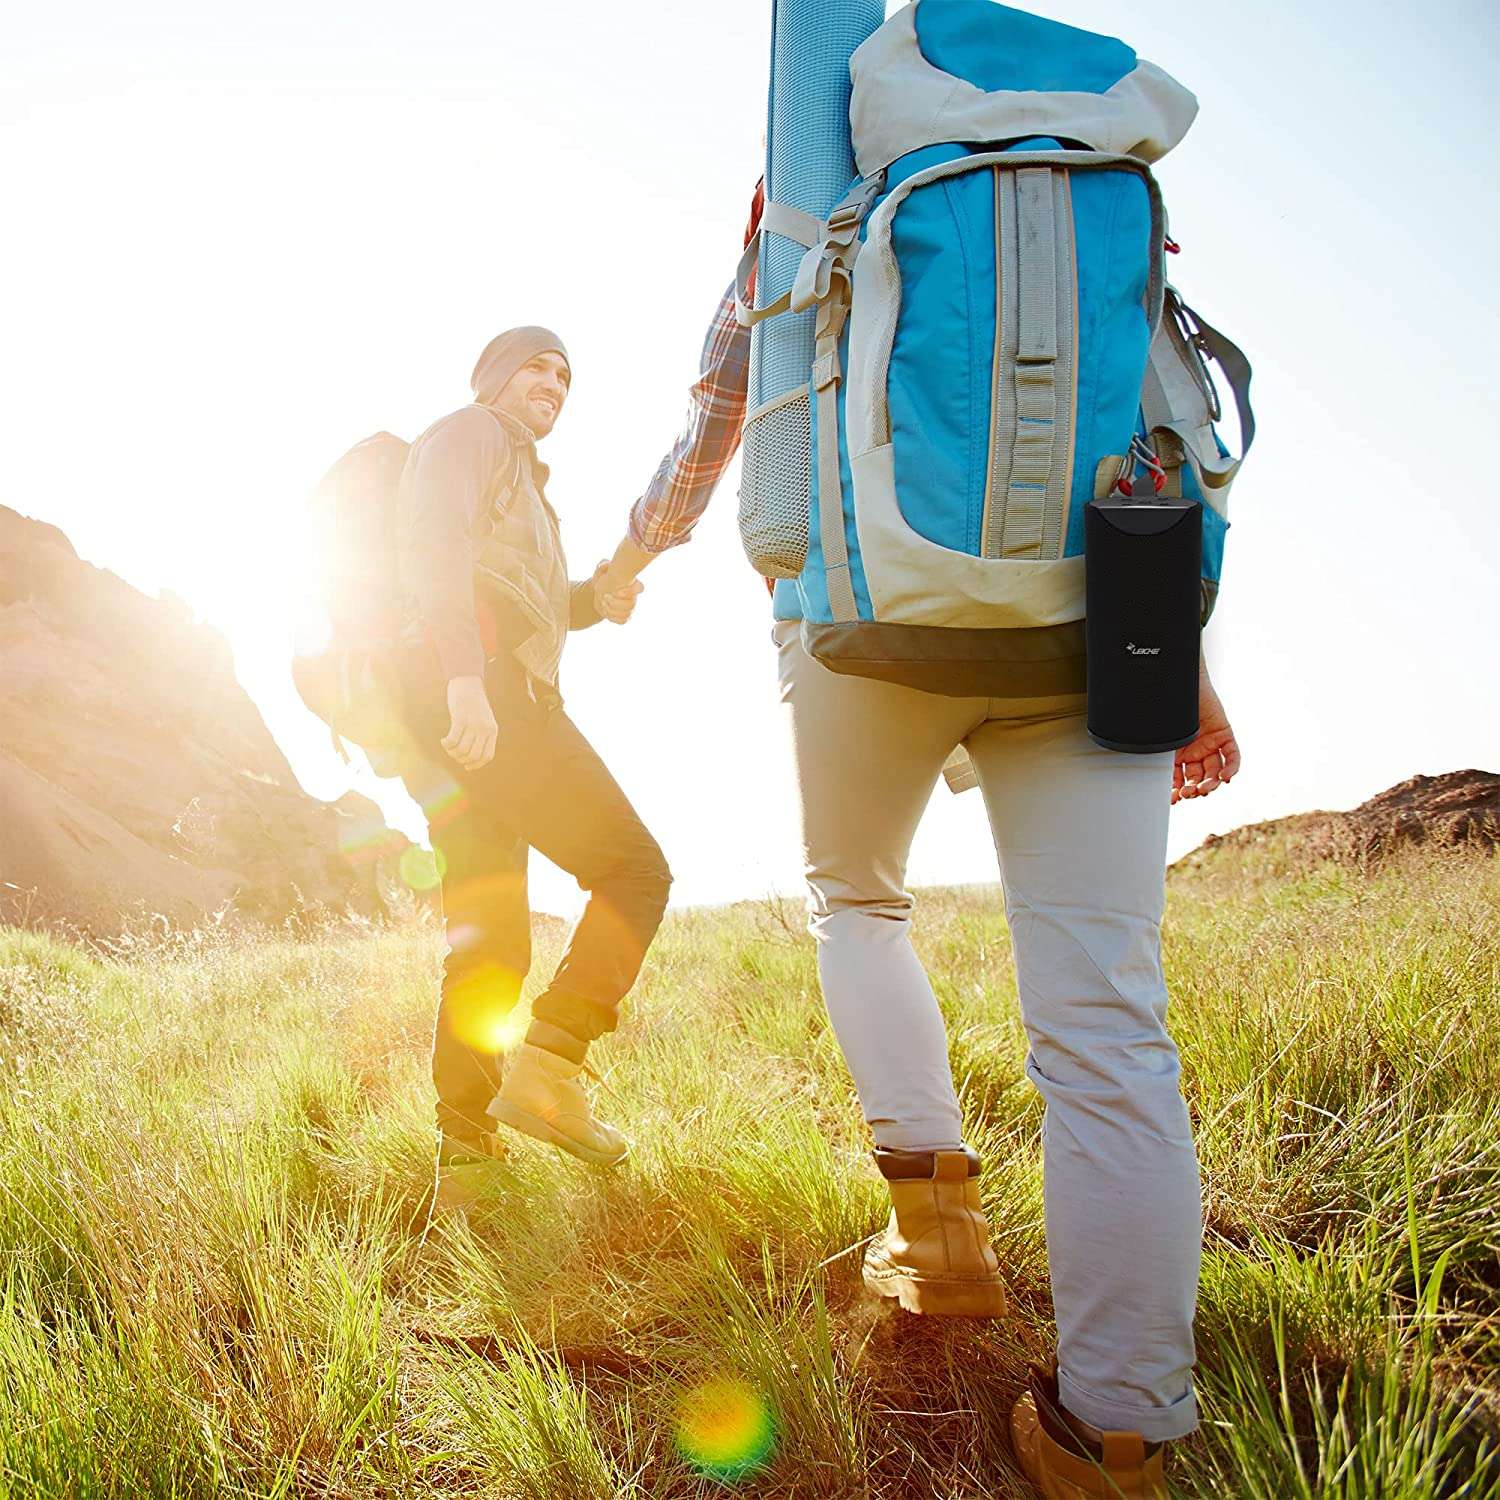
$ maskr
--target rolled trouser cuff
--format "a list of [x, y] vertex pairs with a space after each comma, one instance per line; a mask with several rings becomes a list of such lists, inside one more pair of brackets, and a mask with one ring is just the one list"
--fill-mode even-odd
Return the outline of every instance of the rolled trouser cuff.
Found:
[[1198, 1411], [1195, 1396], [1191, 1388], [1178, 1400], [1163, 1406], [1141, 1406], [1119, 1402], [1090, 1391], [1069, 1379], [1066, 1373], [1059, 1369], [1057, 1377], [1059, 1399], [1070, 1413], [1102, 1431], [1122, 1431], [1139, 1433], [1147, 1442], [1173, 1441], [1188, 1436], [1198, 1428]]
[[887, 1118], [870, 1123], [877, 1151], [889, 1151], [901, 1154], [930, 1154], [935, 1151], [957, 1151], [965, 1149], [962, 1139], [956, 1132], [956, 1123], [930, 1114], [897, 1121]]
[[549, 989], [537, 997], [532, 1007], [533, 1017], [568, 1033], [585, 1043], [613, 1031], [618, 1023], [618, 1006], [590, 1000], [571, 992]]
[[950, 1151], [911, 1151], [877, 1148], [874, 1154], [878, 1169], [886, 1180], [932, 1180], [937, 1174], [937, 1159], [939, 1155], [948, 1156], [962, 1155], [967, 1160], [967, 1177], [978, 1177], [980, 1170], [980, 1160], [976, 1152], [964, 1145]]
[[533, 1019], [525, 1036], [526, 1043], [575, 1063], [581, 1063], [586, 1059], [587, 1042], [560, 1026], [545, 1020]]

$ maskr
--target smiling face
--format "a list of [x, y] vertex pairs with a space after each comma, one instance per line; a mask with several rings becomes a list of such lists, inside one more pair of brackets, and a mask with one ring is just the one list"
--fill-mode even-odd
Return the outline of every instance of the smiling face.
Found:
[[523, 424], [539, 439], [551, 432], [569, 394], [571, 375], [567, 359], [558, 351], [546, 351], [531, 358], [511, 378], [493, 402], [499, 409]]

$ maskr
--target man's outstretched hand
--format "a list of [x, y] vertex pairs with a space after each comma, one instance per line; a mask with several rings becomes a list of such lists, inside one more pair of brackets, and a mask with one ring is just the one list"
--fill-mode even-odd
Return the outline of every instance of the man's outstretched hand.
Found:
[[628, 622], [645, 585], [637, 578], [617, 583], [611, 576], [611, 563], [605, 560], [597, 566], [592, 578], [594, 602], [602, 617], [618, 625]]
[[1180, 799], [1206, 796], [1222, 784], [1227, 784], [1240, 769], [1241, 757], [1233, 729], [1204, 665], [1200, 668], [1199, 691], [1199, 733], [1193, 741], [1175, 752], [1171, 803], [1176, 804]]

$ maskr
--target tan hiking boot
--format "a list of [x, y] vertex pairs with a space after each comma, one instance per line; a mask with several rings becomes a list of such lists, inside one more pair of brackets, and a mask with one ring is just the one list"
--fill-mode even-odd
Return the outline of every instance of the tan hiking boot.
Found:
[[629, 1144], [619, 1130], [595, 1117], [580, 1080], [583, 1065], [527, 1042], [514, 1054], [501, 1089], [488, 1110], [497, 1121], [595, 1165], [616, 1166], [628, 1156]]
[[862, 1275], [867, 1286], [882, 1296], [897, 1298], [904, 1309], [917, 1314], [995, 1318], [1007, 1313], [1006, 1292], [978, 1194], [979, 1158], [971, 1151], [916, 1153], [876, 1150], [876, 1160], [890, 1190], [893, 1208], [888, 1228], [866, 1251]]
[[1022, 1395], [1011, 1413], [1012, 1444], [1018, 1464], [1044, 1500], [1091, 1500], [1101, 1496], [1111, 1500], [1168, 1500], [1164, 1474], [1164, 1444], [1148, 1444], [1139, 1433], [1099, 1430], [1064, 1412], [1057, 1397], [1055, 1376], [1032, 1367], [1030, 1389]]

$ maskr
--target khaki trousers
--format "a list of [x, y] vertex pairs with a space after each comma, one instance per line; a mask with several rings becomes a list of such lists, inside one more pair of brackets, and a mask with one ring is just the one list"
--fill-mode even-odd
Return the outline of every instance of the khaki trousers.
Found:
[[792, 716], [813, 930], [826, 1005], [877, 1144], [907, 1150], [954, 1149], [963, 1135], [941, 1012], [908, 937], [912, 900], [904, 885], [906, 858], [919, 820], [950, 754], [966, 747], [982, 788], [999, 860], [1029, 1054], [1025, 1072], [1047, 1102], [1043, 1134], [1046, 1231], [1059, 1342], [1059, 1383], [1066, 1406], [1095, 1427], [1139, 1431], [1150, 1441], [1181, 1437], [1195, 1428], [1192, 1323], [1200, 1259], [1201, 1213], [1198, 1171], [1174, 1044], [1165, 1027], [1167, 996], [1159, 957], [1172, 754], [1130, 755], [1099, 749], [1085, 733], [1082, 695], [1007, 701], [949, 698], [830, 671], [805, 655], [796, 623], [776, 625], [782, 696]]

